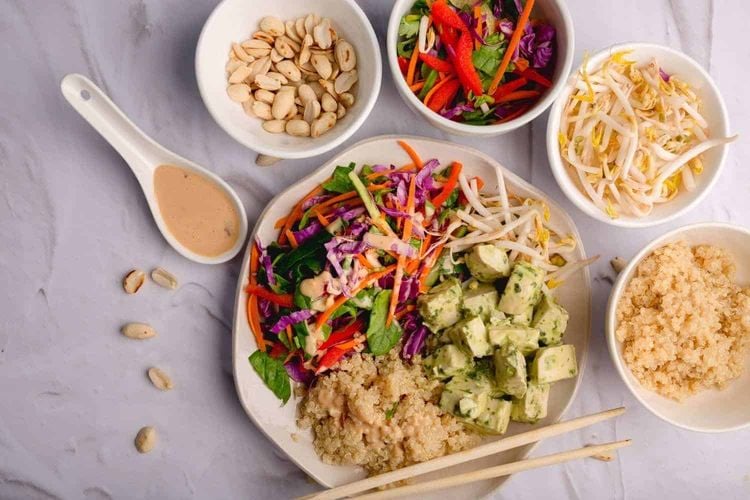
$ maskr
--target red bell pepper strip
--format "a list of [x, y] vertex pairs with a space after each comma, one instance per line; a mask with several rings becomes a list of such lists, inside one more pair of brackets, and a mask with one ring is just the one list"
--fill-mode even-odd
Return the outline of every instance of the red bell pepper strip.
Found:
[[540, 95], [540, 91], [528, 90], [518, 90], [513, 92], [506, 94], [497, 99], [496, 98], [496, 103], [504, 103], [516, 101], [536, 98]]
[[362, 319], [358, 319], [340, 330], [331, 333], [326, 341], [321, 344], [318, 349], [323, 350], [350, 339], [354, 337], [355, 333], [361, 331], [364, 327], [364, 322]]
[[277, 342], [272, 344], [271, 350], [269, 354], [272, 358], [276, 359], [278, 358], [285, 357], [287, 350], [285, 346], [281, 342]]
[[439, 72], [445, 72], [443, 73], [453, 72], [453, 66], [450, 62], [431, 55], [426, 53], [420, 53], [419, 58], [428, 66], [434, 69]]
[[454, 48], [455, 56], [453, 63], [460, 81], [466, 92], [471, 91], [477, 96], [482, 96], [483, 90], [481, 80], [474, 67], [472, 59], [473, 49], [472, 37], [468, 30], [463, 30]]
[[458, 80], [454, 78], [443, 85], [433, 93], [427, 105], [433, 111], [438, 112], [451, 102], [461, 86], [461, 84]]
[[397, 60], [399, 68], [402, 74], [405, 76], [408, 70], [409, 60], [403, 56], [399, 56]]
[[361, 335], [361, 337], [353, 339], [349, 341], [330, 348], [321, 358], [318, 366], [315, 372], [316, 375], [319, 374], [335, 365], [344, 355], [354, 350], [356, 346], [365, 341], [365, 337]]
[[446, 28], [447, 27], [456, 29], [461, 31], [465, 31], [468, 29], [466, 25], [456, 12], [446, 3], [446, 0], [436, 0], [431, 7], [431, 13], [433, 22]]
[[528, 80], [523, 77], [517, 79], [504, 84], [498, 87], [496, 91], [492, 97], [497, 100], [504, 95], [508, 94], [528, 84]]
[[263, 298], [275, 304], [289, 308], [293, 306], [293, 296], [290, 294], [285, 294], [283, 295], [274, 293], [258, 285], [250, 285], [246, 288], [246, 292], [251, 295]]
[[535, 82], [541, 85], [546, 88], [552, 87], [552, 82], [548, 79], [535, 70], [529, 67], [519, 73], [523, 77], [527, 79]]
[[452, 28], [447, 27], [443, 28], [439, 26], [438, 30], [440, 38], [446, 45], [451, 46], [455, 45], [458, 39], [461, 30], [456, 30]]
[[441, 191], [431, 202], [435, 208], [440, 207], [448, 198], [457, 185], [459, 176], [462, 169], [462, 164], [458, 162], [453, 162], [450, 174]]
[[512, 120], [520, 116], [528, 110], [532, 106], [531, 104], [523, 105], [508, 115], [499, 120], [498, 123], [504, 123]]

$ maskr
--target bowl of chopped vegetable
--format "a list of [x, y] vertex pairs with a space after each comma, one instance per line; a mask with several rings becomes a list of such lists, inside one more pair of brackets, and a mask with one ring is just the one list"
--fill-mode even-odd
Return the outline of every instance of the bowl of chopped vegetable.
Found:
[[687, 212], [705, 197], [717, 180], [726, 156], [727, 145], [738, 137], [730, 136], [728, 115], [719, 90], [707, 72], [695, 61], [686, 55], [668, 47], [646, 43], [629, 43], [612, 46], [587, 59], [571, 77], [550, 111], [547, 133], [547, 152], [553, 174], [566, 196], [586, 214], [612, 225], [631, 228], [651, 226], [669, 221]]
[[549, 107], [562, 89], [572, 65], [574, 45], [572, 21], [564, 2], [553, 0], [485, 0], [481, 2], [466, 0], [437, 0], [431, 3], [420, 0], [397, 0], [392, 11], [387, 32], [388, 61], [398, 91], [407, 104], [437, 127], [451, 134], [479, 136], [495, 136], [514, 130], [531, 121]]

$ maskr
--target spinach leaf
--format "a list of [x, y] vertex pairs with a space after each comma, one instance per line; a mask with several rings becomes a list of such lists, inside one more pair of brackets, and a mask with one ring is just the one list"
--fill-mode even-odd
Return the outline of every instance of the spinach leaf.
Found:
[[330, 180], [323, 183], [322, 185], [324, 189], [330, 192], [341, 193], [345, 193], [354, 190], [354, 188], [348, 174], [353, 171], [356, 163], [352, 162], [347, 166], [337, 166]]
[[300, 245], [282, 256], [275, 265], [275, 271], [279, 274], [284, 275], [288, 275], [294, 280], [298, 282], [305, 278], [314, 276], [322, 271], [326, 257], [326, 250], [324, 246], [333, 236], [326, 231], [320, 231]]
[[397, 344], [401, 337], [402, 333], [402, 329], [396, 320], [392, 321], [391, 325], [386, 328], [386, 322], [391, 294], [392, 290], [382, 290], [375, 298], [366, 334], [370, 352], [376, 355], [385, 355]]
[[282, 362], [278, 360], [271, 358], [266, 352], [258, 350], [248, 357], [251, 365], [267, 387], [285, 404], [289, 399], [291, 395], [291, 386], [287, 372]]
[[295, 289], [293, 301], [296, 306], [301, 309], [311, 309], [311, 299], [307, 296], [301, 293], [299, 285], [297, 288]]

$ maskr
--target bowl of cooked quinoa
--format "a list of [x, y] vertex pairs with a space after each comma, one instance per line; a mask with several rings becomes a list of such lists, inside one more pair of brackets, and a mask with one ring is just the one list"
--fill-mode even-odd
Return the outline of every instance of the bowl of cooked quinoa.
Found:
[[705, 432], [723, 432], [750, 426], [750, 230], [737, 226], [720, 223], [706, 223], [682, 227], [657, 238], [637, 254], [621, 272], [610, 296], [606, 321], [606, 331], [610, 352], [616, 368], [633, 395], [655, 415], [670, 423], [686, 429]]

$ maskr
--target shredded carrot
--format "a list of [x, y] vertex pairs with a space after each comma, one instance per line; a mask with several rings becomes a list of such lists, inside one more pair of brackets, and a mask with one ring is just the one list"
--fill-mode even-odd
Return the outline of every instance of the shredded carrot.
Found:
[[487, 93], [490, 95], [494, 94], [507, 69], [511, 59], [519, 44], [527, 23], [528, 23], [531, 11], [536, 0], [527, 0], [525, 5], [518, 19], [515, 30], [512, 35], [500, 65], [491, 83]]
[[290, 346], [293, 346], [293, 338], [292, 329], [291, 325], [288, 325], [285, 330], [286, 330], [286, 333], [289, 343]]
[[415, 164], [412, 162], [405, 164], [397, 169], [396, 172], [402, 172], [410, 170], [415, 168]]
[[480, 177], [476, 177], [476, 176], [472, 179], [476, 180], [477, 188], [478, 192], [479, 191], [484, 187], [484, 182]]
[[423, 165], [422, 160], [413, 148], [409, 144], [402, 140], [396, 141], [402, 148], [408, 154], [414, 165], [417, 169], [421, 169]]
[[[480, 5], [476, 5], [473, 9], [473, 13], [476, 20], [477, 26], [476, 24], [475, 32], [479, 38], [481, 38], [482, 30], [482, 10]], [[474, 38], [474, 49], [479, 50], [481, 43], [478, 38]]]
[[394, 315], [397, 320], [400, 320], [403, 316], [412, 311], [415, 310], [415, 306], [413, 304], [409, 304], [411, 305], [408, 305], [403, 309]]
[[284, 225], [289, 216], [288, 215], [283, 217], [282, 217], [277, 220], [274, 226], [274, 229], [281, 229]]
[[532, 90], [517, 90], [501, 96], [494, 102], [499, 103], [504, 103], [527, 99], [531, 99], [539, 96], [541, 92]]
[[438, 90], [447, 83], [456, 78], [452, 75], [442, 79], [431, 88], [429, 92], [425, 96], [423, 101], [426, 106], [434, 94]]
[[417, 46], [415, 46], [411, 55], [407, 72], [406, 78], [407, 84], [411, 86], [413, 84], [418, 57], [419, 51]]
[[315, 211], [314, 209], [314, 213], [320, 224], [324, 226], [324, 227], [329, 225], [330, 221], [316, 209]]
[[431, 242], [432, 236], [431, 234], [427, 234], [425, 238], [422, 242], [422, 244], [420, 250], [420, 258], [424, 258], [425, 255], [430, 246]]
[[415, 259], [411, 260], [407, 263], [405, 268], [405, 272], [411, 275], [412, 274], [418, 269], [420, 263], [420, 259]]
[[371, 270], [374, 269], [373, 266], [364, 255], [360, 254], [357, 254], [356, 257], [362, 266], [366, 268]]
[[[391, 273], [396, 268], [395, 264], [385, 268], [381, 271], [371, 273], [355, 287], [350, 291], [350, 295], [354, 296], [362, 290], [382, 277]], [[316, 328], [319, 330], [335, 311], [350, 298], [342, 294], [333, 304], [316, 318]]]
[[303, 213], [302, 208], [307, 201], [313, 197], [323, 192], [323, 188], [321, 184], [314, 188], [301, 200], [295, 205], [291, 213], [288, 215], [280, 232], [278, 240], [278, 244], [284, 244], [288, 238], [287, 231], [291, 229], [294, 223], [298, 221], [302, 217]]
[[261, 327], [259, 317], [259, 312], [257, 302], [257, 296], [254, 295], [250, 295], [247, 302], [247, 319], [254, 336], [258, 349], [265, 352], [266, 346]]
[[[388, 315], [386, 321], [386, 327], [390, 326], [392, 322], [398, 302], [398, 297], [406, 263], [406, 256], [400, 254], [397, 261], [397, 266], [394, 279], [394, 283], [390, 301]], [[414, 215], [415, 203], [416, 175], [411, 177], [408, 193], [406, 210], [409, 215]], [[411, 217], [405, 219], [404, 224], [402, 240], [408, 244], [411, 237], [413, 223]]]
[[449, 177], [444, 184], [441, 192], [432, 200], [432, 204], [437, 208], [441, 206], [449, 197], [458, 182], [459, 175], [462, 169], [462, 164], [459, 162], [453, 162]]
[[259, 266], [259, 257], [260, 259], [258, 244], [254, 242], [251, 248], [250, 263], [250, 284], [254, 285], [257, 283], [256, 279], [257, 273]]
[[415, 92], [421, 90], [424, 86], [425, 84], [425, 80], [418, 82], [410, 86], [410, 90], [411, 90]]
[[527, 59], [519, 57], [514, 63], [516, 67], [520, 72], [524, 71], [529, 68], [529, 63]]
[[298, 244], [296, 239], [293, 233], [290, 229], [285, 230], [285, 234], [292, 248], [297, 248]]

